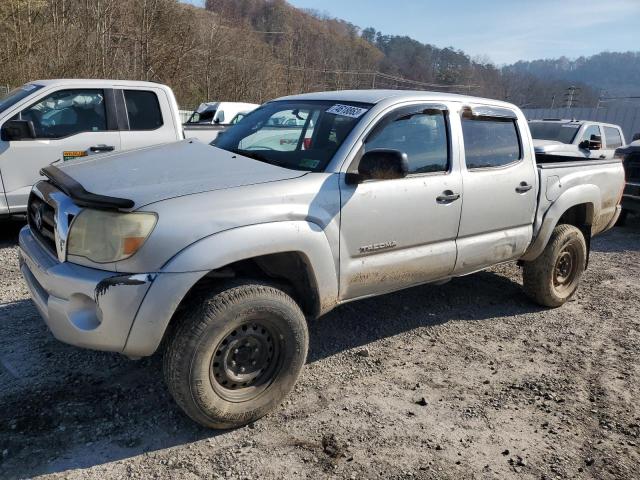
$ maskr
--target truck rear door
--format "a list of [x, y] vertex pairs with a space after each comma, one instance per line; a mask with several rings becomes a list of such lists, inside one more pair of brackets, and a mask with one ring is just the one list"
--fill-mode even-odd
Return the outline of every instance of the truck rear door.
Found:
[[604, 133], [600, 158], [606, 159], [610, 159], [614, 158], [615, 152], [616, 149], [624, 145], [624, 140], [622, 132], [618, 128], [609, 126], [602, 126]]
[[122, 127], [121, 137], [122, 141], [122, 148], [126, 150], [160, 144], [174, 142], [180, 140], [172, 114], [171, 104], [165, 92], [161, 89], [134, 87], [128, 87], [116, 91], [116, 100], [119, 117]]
[[0, 151], [5, 150], [0, 157], [0, 167], [9, 209], [13, 214], [25, 211], [31, 187], [40, 178], [39, 171], [44, 167], [58, 160], [69, 161], [80, 158], [108, 153], [119, 150], [121, 143], [113, 103], [113, 91], [109, 89], [64, 88], [47, 93], [14, 116], [12, 120], [25, 120], [33, 122], [36, 138], [5, 142], [0, 142]]
[[462, 173], [464, 187], [461, 220], [457, 242], [458, 254], [454, 274], [470, 273], [501, 262], [517, 258], [525, 252], [532, 238], [534, 214], [536, 210], [538, 177], [525, 119], [508, 109], [477, 105], [465, 108], [460, 117], [463, 142], [464, 158]]
[[[458, 137], [451, 135], [448, 109], [442, 105], [417, 104], [392, 110], [375, 125], [365, 140], [363, 150], [391, 149], [407, 153], [410, 172], [406, 178], [365, 181], [357, 185], [341, 184], [340, 295], [341, 299], [350, 299], [402, 288], [446, 277], [452, 272], [456, 257], [456, 238], [460, 217], [462, 184], [458, 158], [459, 153], [458, 144], [450, 139]], [[357, 158], [348, 170], [357, 168]]]

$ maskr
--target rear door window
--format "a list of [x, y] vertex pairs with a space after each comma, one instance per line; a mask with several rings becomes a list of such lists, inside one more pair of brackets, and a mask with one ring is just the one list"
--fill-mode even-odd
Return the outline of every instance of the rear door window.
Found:
[[622, 138], [620, 133], [618, 129], [611, 127], [604, 126], [606, 146], [608, 149], [612, 149], [617, 148], [623, 145]]
[[514, 119], [506, 118], [480, 117], [469, 118], [463, 117], [462, 122], [466, 163], [468, 169], [499, 167], [513, 163], [521, 159], [522, 155], [521, 145], [517, 127]]
[[130, 130], [134, 131], [155, 130], [163, 126], [163, 120], [159, 102], [156, 94], [152, 91], [136, 90], [125, 90], [124, 93], [129, 123]]

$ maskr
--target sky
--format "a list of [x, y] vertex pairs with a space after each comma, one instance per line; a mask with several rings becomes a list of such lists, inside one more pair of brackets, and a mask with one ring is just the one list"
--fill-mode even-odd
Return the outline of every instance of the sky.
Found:
[[546, 58], [589, 56], [602, 51], [640, 50], [640, 0], [288, 0], [293, 6], [314, 9], [333, 17], [344, 19], [362, 28], [373, 27], [385, 34], [409, 36], [419, 41], [441, 47], [453, 46], [474, 57], [478, 56], [487, 58], [498, 65], [512, 63], [518, 60], [530, 60]]

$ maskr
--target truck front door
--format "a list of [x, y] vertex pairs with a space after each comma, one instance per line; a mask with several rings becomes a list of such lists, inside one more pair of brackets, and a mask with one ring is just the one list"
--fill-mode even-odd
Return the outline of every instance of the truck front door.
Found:
[[[593, 159], [602, 159], [607, 157], [607, 153], [604, 149], [605, 147], [604, 138], [600, 126], [596, 125], [586, 125], [577, 136], [573, 143], [578, 146], [583, 154], [587, 157]], [[602, 148], [597, 150], [592, 150], [585, 148], [594, 137], [599, 137], [602, 142]], [[610, 158], [614, 157], [612, 153]]]
[[120, 149], [120, 133], [117, 128], [115, 116], [109, 115], [109, 107], [110, 90], [98, 89], [66, 89], [53, 92], [25, 108], [11, 119], [16, 120], [27, 120], [33, 123], [36, 138], [8, 142], [0, 140], [0, 166], [7, 202], [11, 213], [25, 212], [31, 186], [41, 178], [39, 173], [42, 168], [56, 161], [69, 161], [85, 157], [113, 152]]
[[464, 199], [457, 243], [458, 253], [454, 274], [460, 275], [473, 272], [501, 262], [518, 258], [525, 252], [532, 238], [534, 216], [537, 204], [537, 174], [526, 121], [507, 109], [479, 106], [475, 108], [465, 108], [457, 120], [461, 121], [463, 136], [465, 164], [463, 171]]
[[[409, 174], [405, 179], [369, 180], [353, 186], [341, 181], [340, 298], [344, 300], [390, 291], [447, 277], [454, 268], [456, 256], [455, 240], [459, 224], [462, 202], [461, 194], [462, 184], [458, 159], [459, 149], [451, 134], [448, 110], [444, 106], [417, 104], [394, 110], [383, 118], [370, 132], [364, 143], [363, 152], [375, 149], [393, 149], [407, 154], [409, 162]], [[355, 159], [348, 171], [356, 170], [359, 159]]]

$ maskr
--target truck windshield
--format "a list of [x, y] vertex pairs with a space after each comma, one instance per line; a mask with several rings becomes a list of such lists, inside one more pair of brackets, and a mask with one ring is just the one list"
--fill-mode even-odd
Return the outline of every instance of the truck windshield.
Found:
[[6, 110], [43, 87], [44, 86], [32, 84], [26, 84], [19, 88], [15, 89], [10, 92], [5, 96], [0, 99], [0, 114]]
[[530, 122], [529, 125], [533, 140], [534, 139], [556, 141], [567, 144], [571, 144], [573, 141], [580, 127], [580, 124], [570, 123], [562, 123]]
[[219, 148], [264, 162], [291, 169], [316, 172], [323, 171], [345, 139], [372, 105], [352, 102], [344, 103], [325, 101], [285, 101], [268, 103], [250, 113], [240, 122], [230, 128], [216, 139], [213, 144]]

